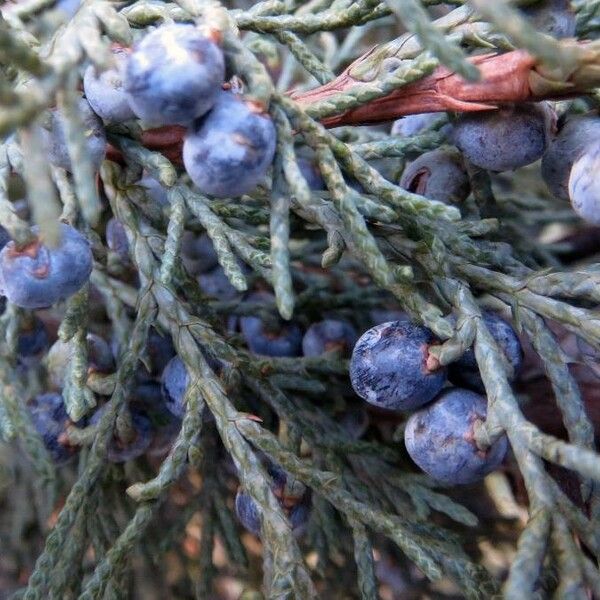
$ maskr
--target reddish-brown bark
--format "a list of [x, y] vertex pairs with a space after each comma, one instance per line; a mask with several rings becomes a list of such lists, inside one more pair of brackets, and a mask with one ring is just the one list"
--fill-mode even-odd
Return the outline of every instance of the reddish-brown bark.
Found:
[[[430, 75], [396, 90], [387, 96], [372, 101], [360, 107], [323, 119], [323, 124], [329, 127], [342, 125], [375, 123], [392, 120], [402, 116], [419, 113], [449, 111], [466, 112], [495, 109], [498, 104], [522, 102], [532, 99], [532, 94], [529, 83], [529, 75], [535, 64], [535, 59], [526, 52], [519, 50], [500, 55], [490, 54], [473, 57], [469, 61], [478, 66], [481, 72], [481, 79], [476, 82], [469, 82], [445, 67], [439, 67]], [[293, 94], [292, 97], [301, 105], [308, 105], [344, 91], [361, 83], [350, 76], [352, 65], [335, 80], [325, 85], [301, 94]]]
[[[385, 97], [376, 99], [361, 106], [321, 120], [326, 127], [386, 122], [410, 114], [444, 111], [469, 112], [494, 109], [503, 104], [524, 102], [565, 95], [566, 91], [561, 92], [554, 89], [551, 96], [536, 95], [529, 85], [536, 74], [536, 60], [525, 51], [517, 50], [501, 54], [488, 54], [472, 57], [468, 60], [478, 66], [482, 76], [478, 82], [469, 82], [444, 67], [439, 67], [430, 75], [396, 90]], [[185, 129], [179, 126], [167, 126], [145, 131], [141, 142], [148, 148], [162, 153], [177, 164], [181, 164], [181, 147]], [[364, 60], [367, 55], [356, 61], [334, 80], [307, 92], [291, 95], [299, 104], [307, 106], [347, 90], [362, 83], [352, 77], [352, 67]], [[113, 160], [121, 160], [120, 152], [111, 146], [107, 157]]]

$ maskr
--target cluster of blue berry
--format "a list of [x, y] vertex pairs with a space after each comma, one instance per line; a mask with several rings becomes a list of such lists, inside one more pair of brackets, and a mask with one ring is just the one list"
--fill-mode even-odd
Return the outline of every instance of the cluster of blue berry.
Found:
[[[293, 531], [296, 536], [300, 536], [305, 531], [310, 512], [310, 491], [299, 481], [295, 479], [279, 467], [266, 460], [266, 470], [271, 479], [271, 490], [288, 518]], [[256, 535], [260, 535], [261, 525], [259, 511], [254, 501], [246, 491], [238, 490], [235, 500], [235, 509], [239, 519], [246, 529]]]
[[[161, 390], [160, 380], [162, 373], [167, 371], [175, 352], [171, 340], [152, 329], [147, 342], [145, 366], [137, 369], [134, 387], [127, 399], [125, 411], [121, 415], [121, 424], [115, 428], [108, 446], [107, 458], [112, 462], [126, 462], [143, 455], [164, 455], [172, 444], [180, 428], [182, 414], [172, 414], [168, 396]], [[103, 415], [109, 409], [109, 404], [103, 404], [91, 414], [74, 423], [68, 416], [62, 395], [72, 352], [70, 345], [58, 340], [48, 349], [48, 333], [43, 323], [36, 318], [34, 332], [27, 330], [19, 338], [19, 355], [28, 356], [46, 354], [44, 359], [48, 374], [48, 381], [53, 390], [36, 396], [28, 405], [33, 423], [43, 440], [50, 454], [57, 464], [66, 464], [77, 452], [80, 446], [70, 441], [69, 431], [73, 428], [81, 429], [96, 426]], [[110, 344], [100, 336], [90, 333], [87, 337], [87, 374], [109, 375], [115, 371], [115, 356]]]
[[[424, 153], [406, 167], [400, 180], [401, 187], [429, 198], [449, 204], [460, 204], [466, 200], [471, 191], [465, 160], [480, 168], [495, 172], [512, 170], [531, 164], [542, 157], [552, 138], [555, 126], [555, 113], [548, 103], [540, 103], [506, 107], [496, 111], [459, 115], [454, 122], [442, 128], [441, 132], [454, 146], [446, 146]], [[399, 136], [416, 135], [430, 128], [439, 117], [434, 112], [402, 118], [393, 126], [392, 133]]]
[[[238, 196], [253, 190], [265, 176], [274, 156], [276, 135], [272, 120], [264, 110], [225, 83], [225, 59], [217, 37], [191, 25], [172, 24], [159, 27], [144, 37], [133, 49], [113, 47], [113, 67], [100, 73], [92, 65], [84, 72], [83, 95], [77, 106], [86, 136], [86, 154], [96, 172], [108, 152], [104, 126], [139, 118], [144, 126], [181, 125], [188, 127], [183, 149], [183, 162], [189, 176], [203, 194], [218, 197]], [[134, 387], [108, 448], [108, 459], [114, 462], [126, 462], [144, 454], [164, 453], [173, 442], [185, 413], [184, 396], [188, 381], [185, 365], [176, 354], [170, 340], [153, 331], [148, 341], [146, 369], [139, 369]], [[89, 241], [72, 226], [62, 223], [60, 243], [55, 247], [45, 244], [37, 228], [33, 228], [34, 241], [20, 247], [2, 231], [0, 262], [0, 284], [4, 295], [12, 304], [29, 309], [46, 308], [70, 297], [89, 281], [94, 259]], [[69, 428], [95, 427], [109, 406], [105, 403], [91, 415], [73, 424], [68, 416], [61, 393], [65, 385], [71, 347], [59, 340], [52, 345], [44, 322], [35, 316], [19, 333], [17, 354], [24, 365], [45, 356], [52, 391], [36, 396], [29, 404], [32, 421], [58, 465], [67, 462], [79, 449], [69, 438]], [[232, 298], [236, 293], [219, 266], [211, 241], [206, 234], [199, 237], [189, 235], [184, 241], [183, 256], [188, 272], [196, 276], [205, 294], [218, 298]], [[53, 108], [42, 135], [50, 164], [72, 172], [65, 121], [60, 111]], [[303, 336], [286, 343], [286, 332], [277, 337], [266, 331], [261, 339], [260, 322], [249, 317], [240, 319], [240, 326], [253, 341], [253, 348], [277, 355], [297, 355]], [[115, 363], [113, 349], [103, 338], [88, 334], [88, 373], [112, 373]], [[121, 264], [129, 264], [129, 244], [123, 225], [113, 217], [106, 224], [106, 244]], [[168, 205], [165, 189], [146, 174], [138, 183], [157, 206]]]
[[115, 67], [99, 74], [90, 66], [84, 76], [84, 90], [87, 100], [97, 115], [109, 123], [117, 123], [138, 117], [147, 126], [180, 125], [189, 128], [183, 143], [183, 162], [188, 175], [203, 194], [221, 198], [240, 196], [253, 190], [264, 178], [274, 156], [276, 136], [271, 118], [259, 104], [247, 99], [225, 82], [225, 59], [216, 34], [205, 33], [195, 26], [184, 24], [172, 24], [159, 27], [144, 37], [132, 50], [117, 48], [113, 50]]
[[[357, 338], [356, 330], [349, 322], [337, 319], [326, 319], [310, 325], [303, 335], [299, 325], [277, 319], [278, 323], [273, 325], [253, 316], [240, 317], [240, 330], [251, 352], [266, 356], [300, 356], [313, 357], [326, 355], [333, 356], [348, 356]], [[267, 470], [272, 479], [272, 490], [287, 515], [296, 535], [302, 535], [310, 514], [310, 493], [300, 482], [295, 480], [275, 465], [267, 464]], [[241, 522], [250, 531], [258, 535], [260, 531], [260, 521], [257, 507], [251, 497], [244, 490], [239, 490], [236, 497], [235, 508]], [[261, 299], [274, 304], [274, 297], [264, 292], [250, 294], [249, 300], [254, 301]], [[354, 416], [349, 412], [345, 412], [344, 417], [349, 420]], [[355, 423], [348, 423], [348, 429], [356, 429]], [[357, 426], [362, 429], [363, 424]]]
[[[471, 190], [464, 159], [477, 167], [494, 172], [514, 170], [542, 159], [542, 176], [552, 194], [558, 198], [570, 201], [575, 212], [583, 219], [593, 224], [600, 224], [600, 189], [597, 182], [596, 171], [600, 149], [596, 136], [600, 126], [600, 120], [596, 112], [560, 119], [557, 125], [557, 118], [550, 102], [514, 106], [507, 106], [498, 110], [460, 115], [451, 123], [441, 128], [448, 142], [457, 147], [448, 146], [424, 153], [406, 167], [398, 184], [405, 189], [448, 204], [460, 204], [466, 200]], [[575, 14], [567, 0], [550, 0], [520, 9], [536, 29], [558, 39], [574, 37], [576, 28]], [[399, 119], [392, 128], [392, 135], [404, 137], [417, 135], [433, 127], [439, 119], [439, 113], [422, 113]]]
[[[188, 24], [167, 24], [146, 35], [133, 49], [113, 48], [114, 67], [99, 74], [92, 65], [84, 72], [84, 95], [77, 104], [86, 131], [87, 156], [96, 171], [108, 152], [104, 125], [139, 119], [144, 126], [180, 125], [187, 128], [181, 157], [188, 175], [201, 193], [218, 198], [237, 197], [252, 191], [265, 177], [275, 154], [276, 131], [266, 110], [227, 84], [225, 58], [217, 36]], [[430, 330], [403, 319], [381, 322], [360, 336], [351, 322], [329, 317], [304, 328], [297, 322], [246, 314], [229, 319], [229, 332], [240, 335], [251, 354], [272, 357], [351, 356], [350, 379], [356, 394], [378, 408], [412, 413], [405, 424], [405, 445], [414, 462], [434, 479], [447, 484], [475, 483], [502, 463], [509, 447], [504, 435], [484, 449], [476, 443], [476, 426], [486, 421], [487, 403], [473, 348], [446, 368], [428, 350], [439, 342]], [[595, 137], [600, 121], [595, 115], [570, 118], [557, 129], [556, 117], [549, 103], [508, 106], [497, 111], [462, 115], [440, 130], [452, 144], [423, 154], [406, 167], [399, 182], [404, 189], [449, 204], [462, 204], [472, 192], [466, 162], [495, 173], [520, 168], [542, 158], [542, 175], [558, 197], [570, 197], [576, 212], [586, 219], [600, 224], [600, 192], [593, 176], [600, 149]], [[131, 394], [107, 449], [109, 461], [125, 462], [146, 454], [162, 454], [171, 446], [186, 413], [185, 396], [190, 380], [184, 361], [177, 355], [171, 341], [154, 330], [148, 339], [146, 368], [140, 368]], [[34, 227], [35, 240], [22, 247], [1, 234], [0, 285], [5, 296], [15, 305], [29, 309], [46, 308], [75, 294], [89, 279], [94, 261], [89, 241], [70, 225], [61, 224], [61, 242], [56, 248], [46, 245]], [[66, 463], [79, 449], [70, 441], [69, 428], [95, 427], [109, 407], [106, 403], [76, 424], [70, 421], [61, 394], [65, 384], [70, 347], [59, 340], [51, 346], [44, 322], [34, 316], [19, 333], [17, 355], [25, 366], [45, 353], [52, 390], [36, 396], [29, 404], [32, 421], [56, 463]], [[224, 302], [239, 297], [225, 274], [208, 235], [187, 234], [183, 239], [182, 257], [187, 273], [195, 277], [205, 295]], [[265, 460], [273, 491], [297, 533], [302, 533], [310, 512], [310, 492], [277, 465]], [[482, 317], [516, 377], [523, 360], [519, 339], [509, 323], [488, 312]], [[53, 110], [43, 135], [50, 163], [71, 172], [65, 123], [59, 111]], [[112, 374], [115, 367], [114, 350], [102, 337], [88, 334], [88, 373]], [[105, 229], [107, 247], [124, 264], [129, 260], [129, 244], [123, 224], [112, 217]], [[260, 534], [260, 511], [246, 491], [239, 489], [234, 506], [243, 525], [253, 533]], [[430, 128], [439, 116], [423, 113], [397, 121], [391, 133], [409, 137]], [[312, 190], [326, 190], [321, 174], [311, 160], [301, 157], [298, 166]], [[168, 205], [166, 193], [157, 181], [146, 175], [138, 183], [157, 206]], [[243, 303], [275, 306], [273, 294], [257, 289], [244, 296]], [[229, 365], [206, 355], [215, 373], [222, 374]]]
[[[469, 349], [458, 360], [446, 367], [442, 366], [429, 349], [440, 343], [431, 331], [406, 319], [381, 323], [365, 332], [354, 346], [350, 366], [350, 375], [353, 388], [359, 396], [374, 406], [395, 411], [416, 411], [408, 418], [405, 429], [405, 445], [414, 462], [434, 479], [447, 484], [464, 484], [478, 481], [501, 464], [507, 451], [507, 440], [504, 435], [486, 448], [478, 447], [475, 436], [476, 424], [485, 422], [487, 410], [485, 391], [479, 372], [473, 348]], [[508, 323], [493, 313], [484, 313], [483, 320], [497, 344], [503, 350], [515, 378], [520, 368], [523, 356], [518, 336]], [[446, 387], [449, 381], [457, 387]]]
[[[304, 330], [298, 322], [284, 320], [274, 315], [274, 309], [272, 314], [262, 317], [251, 314], [229, 318], [228, 325], [230, 333], [240, 335], [249, 351], [253, 354], [268, 357], [314, 357], [322, 355], [348, 357], [357, 339], [356, 329], [348, 322], [337, 318], [329, 318], [313, 323]], [[217, 262], [215, 253], [208, 237], [204, 234], [197, 237], [191, 235], [187, 237], [183, 246], [183, 259], [190, 273], [195, 274], [204, 293], [219, 300], [230, 300], [239, 296], [231, 285]], [[310, 514], [310, 496], [306, 488], [292, 478], [279, 467], [267, 462], [267, 471], [272, 479], [272, 490], [287, 515], [296, 534], [301, 534]], [[185, 391], [189, 383], [189, 375], [181, 358], [175, 355], [169, 362], [163, 372], [161, 381], [164, 401], [169, 411], [179, 419], [186, 411], [184, 399]], [[237, 495], [235, 505], [239, 519], [248, 530], [258, 535], [260, 531], [259, 511], [249, 494], [240, 488]], [[256, 289], [238, 300], [250, 309], [254, 303], [258, 312], [269, 306], [275, 307], [275, 298], [271, 293]], [[215, 373], [221, 373], [230, 366], [206, 356]], [[364, 430], [364, 423], [348, 423], [348, 428]], [[356, 417], [348, 412], [343, 418], [351, 419]]]
[[[441, 131], [454, 146], [445, 146], [422, 154], [405, 168], [399, 182], [404, 189], [447, 204], [459, 205], [467, 199], [471, 190], [465, 160], [478, 167], [493, 172], [500, 172], [517, 169], [541, 159], [542, 176], [550, 192], [558, 198], [570, 201], [574, 211], [584, 220], [595, 225], [600, 224], [600, 190], [596, 174], [600, 161], [600, 147], [596, 135], [600, 129], [600, 119], [595, 111], [584, 115], [571, 115], [558, 120], [550, 103], [543, 103], [506, 107], [496, 111], [461, 115], [450, 125], [445, 126]], [[430, 128], [439, 117], [432, 112], [402, 118], [393, 125], [392, 133], [399, 136], [416, 135]]]

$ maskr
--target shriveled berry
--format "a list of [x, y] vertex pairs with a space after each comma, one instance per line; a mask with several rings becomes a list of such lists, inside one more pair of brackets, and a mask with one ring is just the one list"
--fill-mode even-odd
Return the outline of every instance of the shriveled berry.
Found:
[[123, 86], [123, 77], [128, 55], [127, 50], [116, 48], [112, 50], [115, 66], [98, 74], [95, 67], [91, 65], [85, 71], [83, 82], [85, 96], [95, 113], [104, 120], [111, 123], [117, 123], [133, 119], [135, 115], [129, 104], [128, 96]]
[[[102, 122], [85, 99], [81, 98], [77, 103], [78, 110], [83, 123], [83, 129], [86, 140], [86, 153], [93, 167], [97, 171], [105, 157], [107, 146], [105, 131]], [[51, 113], [49, 130], [42, 129], [42, 134], [49, 161], [54, 165], [70, 172], [72, 168], [67, 146], [64, 119], [57, 109], [53, 109]]]
[[[251, 352], [260, 355], [286, 357], [300, 356], [302, 349], [302, 331], [296, 323], [288, 321], [275, 317], [268, 323], [263, 322], [259, 317], [251, 316], [244, 316], [239, 319], [240, 330]], [[273, 295], [267, 292], [256, 292], [247, 297], [247, 301], [261, 303], [274, 303], [275, 299]]]
[[569, 179], [569, 195], [572, 207], [579, 216], [586, 221], [596, 225], [600, 224], [600, 183], [599, 179], [600, 157], [600, 143], [594, 143], [587, 148], [573, 164]]
[[134, 113], [141, 119], [155, 125], [181, 124], [185, 126], [204, 114], [212, 108], [224, 82], [225, 70], [223, 53], [218, 45], [192, 24], [170, 24], [161, 26], [144, 37], [134, 48], [125, 69], [124, 86], [129, 98], [129, 103]]
[[547, 34], [558, 39], [572, 37], [575, 35], [576, 25], [576, 15], [572, 8], [569, 0], [543, 0], [529, 7], [525, 7], [521, 9], [533, 26], [539, 31]]
[[192, 127], [186, 136], [183, 147], [183, 162], [189, 176], [202, 193], [221, 198], [240, 196], [252, 191], [265, 176], [274, 156], [276, 140], [276, 131], [270, 116], [262, 111], [253, 103], [245, 100], [241, 95], [230, 92], [222, 92], [210, 113]]
[[442, 388], [446, 381], [446, 369], [430, 356], [429, 347], [437, 342], [431, 331], [421, 326], [405, 321], [398, 321], [380, 324], [368, 330], [360, 337], [354, 349], [350, 363], [350, 376], [352, 385], [356, 393], [369, 403], [382, 408], [405, 411], [415, 409], [429, 402]]
[[35, 397], [27, 406], [33, 425], [42, 438], [45, 446], [54, 461], [58, 464], [64, 464], [77, 452], [78, 448], [69, 444], [66, 434], [67, 428], [71, 423], [65, 408], [62, 396], [57, 393], [45, 393]]
[[487, 449], [480, 449], [475, 442], [474, 431], [475, 425], [485, 421], [487, 414], [487, 399], [469, 390], [454, 388], [443, 391], [432, 403], [411, 415], [406, 424], [405, 433], [405, 445], [410, 456], [421, 469], [437, 481], [449, 484], [469, 484], [480, 480], [499, 467], [505, 457], [508, 446], [507, 438], [503, 435]]
[[[510, 324], [495, 313], [485, 312], [483, 316], [483, 321], [496, 343], [503, 352], [512, 370], [511, 381], [515, 380], [519, 373], [523, 362], [523, 352], [518, 335]], [[480, 392], [484, 392], [485, 388], [480, 375], [473, 348], [468, 348], [458, 360], [448, 366], [448, 378], [454, 384]]]
[[[25, 247], [21, 248], [17, 247], [14, 241], [9, 242], [0, 252], [0, 278], [3, 282], [4, 292], [9, 300], [20, 307], [32, 309], [47, 307], [67, 298], [76, 292], [88, 281], [93, 265], [93, 259], [89, 242], [77, 230], [66, 224], [60, 224], [61, 239], [57, 248], [45, 246], [39, 238]], [[40, 229], [35, 227], [31, 230], [37, 235]]]
[[[301, 535], [309, 518], [311, 505], [310, 492], [300, 481], [296, 480], [276, 465], [269, 463], [266, 468], [272, 480], [271, 489], [289, 520], [293, 531], [296, 536]], [[261, 530], [261, 523], [258, 509], [254, 501], [248, 493], [240, 489], [236, 494], [235, 503], [236, 514], [244, 527], [255, 535], [260, 536]]]
[[406, 167], [400, 180], [400, 186], [409, 191], [423, 196], [430, 199], [450, 204], [462, 203], [470, 193], [470, 182], [460, 152], [450, 147], [445, 147], [424, 153]]
[[302, 347], [304, 356], [318, 356], [328, 352], [337, 352], [344, 356], [349, 354], [354, 346], [357, 338], [357, 333], [353, 326], [347, 322], [333, 319], [326, 319], [320, 322], [312, 324], [307, 330], [302, 340]]
[[[107, 457], [110, 462], [118, 463], [130, 461], [144, 454], [152, 442], [152, 429], [151, 422], [147, 415], [137, 408], [132, 406], [130, 409], [130, 420], [131, 424], [130, 439], [120, 439], [115, 425], [112, 437], [108, 444], [107, 451]], [[97, 425], [111, 404], [106, 404], [101, 407], [90, 417], [90, 425]]]
[[570, 117], [560, 128], [557, 135], [550, 144], [542, 159], [541, 168], [542, 176], [550, 191], [557, 197], [565, 200], [569, 199], [568, 185], [571, 169], [575, 161], [581, 156], [588, 146], [597, 141], [600, 135], [600, 117], [587, 115]]
[[470, 162], [481, 168], [497, 172], [517, 169], [534, 162], [540, 158], [546, 149], [553, 126], [553, 112], [547, 103], [539, 103], [507, 107], [497, 110], [462, 114], [455, 122], [452, 133], [453, 142]]

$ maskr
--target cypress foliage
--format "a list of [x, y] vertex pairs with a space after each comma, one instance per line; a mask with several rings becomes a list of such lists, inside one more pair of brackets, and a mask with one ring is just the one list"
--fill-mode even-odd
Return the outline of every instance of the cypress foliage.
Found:
[[[179, 598], [367, 598], [415, 597], [600, 598], [600, 459], [595, 446], [597, 379], [600, 344], [598, 228], [581, 222], [569, 204], [546, 189], [538, 162], [498, 174], [479, 167], [460, 137], [458, 123], [485, 109], [509, 116], [516, 135], [518, 109], [542, 102], [543, 144], [551, 143], [566, 121], [582, 114], [597, 120], [600, 80], [600, 1], [368, 0], [265, 0], [259, 2], [196, 0], [15, 0], [2, 4], [0, 20], [0, 221], [17, 255], [37, 246], [38, 234], [52, 253], [60, 242], [61, 221], [81, 231], [90, 242], [94, 265], [88, 282], [65, 301], [35, 312], [7, 301], [0, 318], [0, 594], [20, 599]], [[114, 66], [114, 48], [130, 48], [156, 25], [194, 23], [223, 49], [229, 85], [275, 126], [277, 140], [273, 164], [257, 188], [238, 198], [204, 196], [182, 166], [182, 125], [153, 126], [136, 119], [104, 124], [94, 135], [107, 137], [107, 155], [99, 166], [88, 145], [93, 126], [80, 101], [84, 73], [91, 65], [98, 73]], [[321, 355], [264, 356], [252, 351], [259, 333], [244, 333], [250, 317], [259, 317], [268, 342], [327, 318], [344, 321], [348, 340], [384, 320], [383, 312], [428, 328], [437, 341], [429, 350], [428, 365], [450, 371], [468, 358], [487, 401], [487, 418], [475, 420], [471, 442], [482, 453], [506, 436], [510, 450], [500, 469], [468, 487], [440, 484], [418, 470], [402, 443], [407, 414], [374, 408], [355, 395], [349, 379], [349, 347], [329, 349]], [[453, 202], [427, 194], [422, 173], [406, 190], [398, 184], [409, 161], [438, 148], [464, 166], [470, 194]], [[67, 460], [57, 461], [31, 412], [32, 399], [48, 391], [61, 392], [66, 413], [58, 439]], [[486, 313], [500, 313], [518, 333], [526, 354], [523, 369], [514, 373]], [[59, 114], [69, 164], [50, 164], [45, 139]], [[51, 340], [25, 360], [22, 339], [40, 317]], [[238, 490], [254, 507], [261, 536], [245, 532], [235, 511]], [[180, 395], [159, 380], [174, 353], [180, 358]], [[395, 118], [436, 112], [416, 130], [401, 135]], [[497, 148], [517, 163], [523, 147], [501, 147], [511, 130], [498, 136]], [[307, 522], [297, 526], [290, 505], [310, 506]], [[164, 395], [182, 409], [181, 421], [164, 408]], [[200, 235], [212, 250], [194, 250]], [[532, 144], [532, 131], [526, 130], [521, 144]]]

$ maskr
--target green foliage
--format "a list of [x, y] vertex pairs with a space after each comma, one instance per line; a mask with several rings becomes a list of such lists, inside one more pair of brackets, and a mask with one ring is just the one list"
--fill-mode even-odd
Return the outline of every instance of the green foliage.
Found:
[[[82, 446], [77, 465], [56, 469], [29, 419], [25, 402], [48, 386], [47, 365], [17, 369], [16, 338], [25, 313], [11, 304], [0, 318], [0, 538], [10, 566], [0, 569], [0, 580], [21, 573], [18, 599], [153, 597], [131, 585], [133, 571], [156, 584], [156, 598], [217, 598], [215, 582], [227, 574], [246, 588], [242, 598], [378, 598], [384, 562], [390, 562], [418, 597], [441, 597], [443, 589], [468, 598], [585, 597], [589, 589], [600, 598], [600, 457], [594, 448], [594, 424], [556, 332], [559, 326], [600, 349], [599, 272], [594, 260], [567, 265], [565, 246], [541, 241], [548, 224], [565, 229], [575, 224], [574, 214], [541, 189], [535, 166], [510, 175], [491, 175], [469, 165], [473, 194], [464, 206], [448, 206], [396, 186], [405, 160], [445, 143], [440, 129], [453, 115], [443, 115], [428, 130], [409, 138], [392, 137], [381, 127], [327, 128], [319, 121], [382, 98], [432, 73], [441, 64], [473, 81], [481, 74], [466, 57], [484, 51], [524, 48], [537, 59], [552, 82], [564, 82], [584, 69], [580, 52], [535, 30], [516, 8], [532, 2], [455, 2], [434, 22], [435, 0], [266, 0], [258, 2], [84, 0], [74, 17], [66, 19], [53, 0], [24, 0], [4, 11], [0, 26], [0, 222], [19, 244], [28, 243], [34, 222], [51, 241], [61, 219], [88, 233], [96, 258], [90, 285], [48, 314], [72, 352], [63, 395], [71, 419], [85, 417], [104, 396], [110, 406], [98, 424], [67, 432], [72, 444]], [[110, 65], [110, 43], [131, 44], [149, 27], [171, 21], [196, 22], [221, 32], [229, 71], [241, 79], [246, 95], [268, 109], [277, 129], [277, 152], [268, 183], [238, 200], [211, 200], [193, 189], [186, 174], [159, 149], [145, 147], [139, 123], [107, 126], [108, 140], [123, 162], [105, 161], [97, 177], [85, 152], [85, 135], [75, 99], [83, 67]], [[439, 486], [411, 468], [402, 443], [402, 419], [373, 413], [366, 436], [358, 440], [341, 423], [341, 413], [363, 407], [348, 387], [347, 362], [338, 356], [287, 358], [255, 357], [226, 326], [227, 317], [251, 313], [309, 324], [332, 310], [365, 331], [372, 308], [401, 308], [444, 341], [434, 352], [442, 364], [450, 364], [473, 344], [488, 398], [488, 420], [475, 432], [482, 448], [505, 433], [511, 443], [510, 474], [496, 473], [469, 495]], [[170, 450], [159, 461], [142, 458], [122, 466], [107, 462], [108, 440], [130, 433], [129, 400], [151, 326], [170, 336], [190, 375], [182, 427]], [[524, 408], [547, 400], [511, 387], [505, 358], [482, 320], [483, 307], [504, 311], [529, 340], [550, 384], [566, 439], [547, 433], [525, 414]], [[269, 286], [275, 293], [275, 306], [209, 299], [181, 262], [184, 232], [208, 233], [225, 274], [237, 292]], [[306, 536], [298, 540], [270, 486], [263, 459], [267, 456], [312, 490], [313, 508]], [[48, 166], [39, 131], [53, 105], [63, 112], [73, 174]], [[235, 517], [232, 501], [238, 480], [260, 508], [262, 527], [262, 568], [257, 576], [254, 552]], [[115, 374], [88, 373], [86, 335], [90, 330], [113, 337], [121, 349]], [[375, 44], [377, 48], [348, 72], [357, 84], [304, 106], [287, 93], [324, 85]], [[113, 264], [101, 235], [111, 215], [123, 223], [129, 242], [131, 266]], [[585, 63], [589, 94], [556, 103], [560, 112], [598, 109], [597, 63]], [[578, 36], [592, 40], [600, 27], [600, 2], [576, 0]], [[168, 208], [158, 207], [137, 183], [143, 170], [158, 180], [168, 194]], [[327, 190], [311, 191], [297, 161], [307, 154], [315, 157]], [[557, 464], [577, 478], [578, 505], [559, 483]], [[30, 215], [19, 212], [12, 186], [17, 175], [24, 182]], [[515, 555], [498, 569], [485, 553], [509, 544]], [[200, 523], [201, 539], [197, 552], [187, 551], [183, 539]], [[169, 565], [177, 563], [186, 574], [170, 585]], [[212, 564], [215, 546], [226, 554], [225, 564]], [[212, 358], [228, 365], [217, 374]]]

